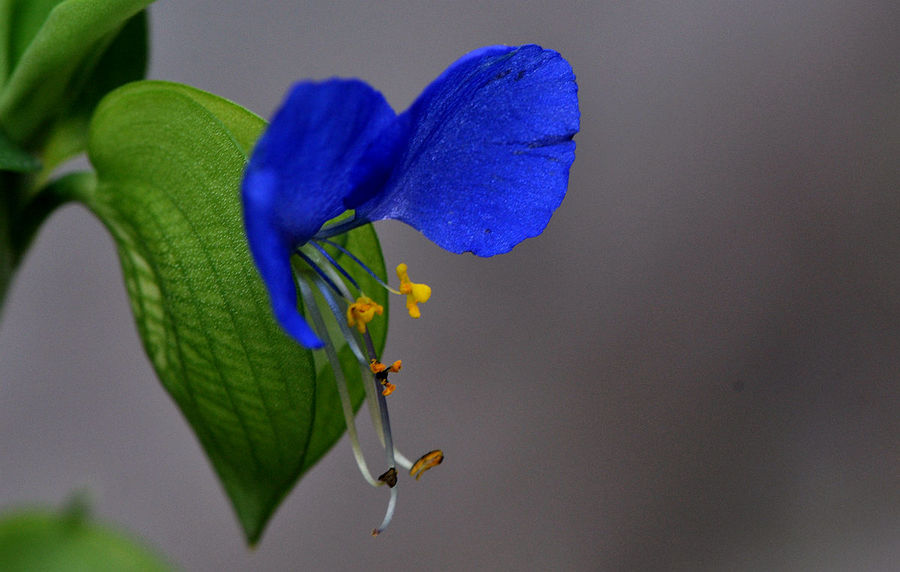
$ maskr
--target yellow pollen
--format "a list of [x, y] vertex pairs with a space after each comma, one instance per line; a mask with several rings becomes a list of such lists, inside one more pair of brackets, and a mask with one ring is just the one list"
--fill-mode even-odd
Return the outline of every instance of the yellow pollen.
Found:
[[431, 297], [431, 289], [428, 285], [411, 282], [408, 276], [408, 268], [405, 263], [401, 263], [396, 269], [398, 277], [401, 281], [399, 291], [407, 296], [406, 306], [412, 318], [418, 318], [422, 315], [417, 304], [426, 302]]
[[383, 387], [382, 395], [387, 396], [391, 394], [396, 388], [394, 384], [388, 381], [388, 374], [399, 372], [402, 366], [401, 359], [388, 366], [374, 359], [371, 359], [369, 365], [370, 370], [378, 382], [380, 382]]
[[414, 463], [409, 472], [410, 476], [415, 476], [416, 480], [418, 480], [424, 472], [440, 464], [444, 460], [444, 456], [442, 450], [435, 450], [427, 453], [421, 457]]
[[383, 372], [388, 368], [384, 364], [374, 359], [370, 360], [370, 361], [370, 370], [373, 374], [377, 374]]
[[356, 328], [363, 335], [366, 331], [366, 325], [374, 319], [375, 315], [383, 315], [383, 307], [367, 296], [360, 296], [356, 301], [348, 306], [346, 314], [348, 325]]

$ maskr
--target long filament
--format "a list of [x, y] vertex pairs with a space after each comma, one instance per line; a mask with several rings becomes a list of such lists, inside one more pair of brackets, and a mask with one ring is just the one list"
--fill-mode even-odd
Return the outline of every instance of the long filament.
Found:
[[296, 252], [307, 264], [310, 267], [336, 292], [342, 295], [344, 295], [342, 290], [337, 285], [337, 283], [343, 283], [339, 280], [336, 282], [323, 271], [306, 253], [297, 248]]
[[[358, 439], [348, 389], [339, 363], [335, 363], [337, 357], [330, 339], [325, 336], [330, 365], [335, 371], [335, 376], [354, 453], [363, 475], [370, 484], [377, 487], [382, 483], [372, 478], [364, 459]], [[361, 373], [364, 385], [368, 389], [372, 384], [365, 382], [368, 377], [375, 383], [379, 383], [364, 366], [366, 362], [351, 330], [344, 320], [338, 303], [325, 281], [317, 276], [315, 281], [320, 292], [331, 310], [340, 329], [361, 367]], [[390, 488], [389, 502], [382, 523], [374, 530], [372, 534], [377, 535], [386, 530], [392, 520], [396, 508], [399, 488], [395, 485]], [[380, 392], [376, 392], [380, 398], [378, 402], [385, 424], [376, 427], [383, 445], [386, 439], [393, 446], [387, 414], [386, 402]], [[304, 280], [299, 280], [302, 284], [301, 291], [306, 306], [315, 303], [311, 290]], [[324, 323], [317, 309], [310, 312], [317, 328], [324, 328]], [[394, 467], [394, 455], [386, 448], [389, 470]], [[367, 344], [374, 351], [370, 338]], [[386, 433], [382, 427], [387, 427]], [[371, 403], [372, 399], [366, 399]], [[402, 465], [408, 470], [408, 466]]]
[[319, 251], [324, 258], [336, 269], [358, 290], [360, 290], [360, 286], [356, 281], [317, 241], [313, 241], [308, 244], [310, 244]]
[[[320, 286], [319, 289], [330, 308], [348, 344], [359, 362], [362, 379], [373, 378], [368, 366], [371, 359], [378, 359], [370, 334], [365, 332], [368, 359], [362, 353], [358, 344], [356, 335], [346, 323], [338, 302], [329, 289]], [[385, 432], [382, 422], [382, 406], [386, 414], [387, 406], [377, 382], [374, 383], [363, 383], [366, 395], [367, 408], [376, 433], [382, 446], [386, 448]], [[345, 299], [350, 299], [350, 296], [336, 272], [329, 266], [325, 265], [317, 270], [320, 276], [324, 275], [328, 277], [328, 285], [337, 284], [337, 289]], [[411, 469], [413, 463], [394, 447], [395, 459], [400, 466], [407, 470]], [[331, 241], [325, 241], [346, 253], [368, 271], [372, 273], [364, 264], [338, 244]], [[379, 277], [374, 277], [383, 284]]]
[[[341, 332], [358, 361], [362, 365], [368, 363], [366, 358], [360, 349], [344, 317], [338, 302], [326, 284], [322, 280], [317, 280], [316, 282], [323, 297], [333, 314]], [[363, 368], [367, 375], [371, 375], [367, 368]], [[365, 379], [365, 374], [362, 379]]]
[[371, 533], [374, 537], [386, 530], [392, 520], [397, 502], [398, 494], [398, 487], [396, 485], [390, 489], [390, 497], [388, 507], [382, 523]]
[[[358, 361], [367, 398], [369, 412], [379, 439], [384, 449], [389, 472], [398, 464], [409, 471], [413, 464], [394, 447], [387, 404], [378, 379], [369, 370], [368, 363], [378, 358], [371, 335], [367, 330], [361, 337], [365, 347], [365, 355], [357, 342], [358, 338], [345, 321], [338, 297], [348, 300], [352, 299], [347, 287], [338, 272], [346, 278], [359, 290], [359, 286], [321, 245], [313, 243], [316, 254], [299, 252], [300, 256], [317, 272], [313, 280], [326, 304], [331, 311], [350, 349]], [[298, 283], [303, 301], [314, 324], [325, 344], [326, 354], [333, 371], [355, 459], [366, 481], [374, 487], [385, 483], [373, 477], [368, 468], [359, 442], [349, 390], [335, 348], [327, 334], [327, 329], [318, 308], [309, 282], [298, 274]], [[382, 523], [373, 531], [373, 535], [381, 534], [389, 525], [395, 512], [398, 496], [398, 486], [390, 486], [390, 499]], [[325, 239], [328, 243], [349, 256], [388, 290], [397, 293], [394, 289], [390, 288], [361, 261], [338, 244]], [[317, 265], [309, 255], [320, 255], [328, 264]]]
[[[372, 381], [376, 390], [376, 397], [380, 414], [381, 424], [381, 429], [380, 433], [383, 437], [383, 442], [389, 467], [395, 467], [395, 461], [394, 448], [387, 405], [385, 397], [381, 391], [378, 391], [379, 383], [373, 376]], [[378, 360], [370, 334], [367, 330], [363, 336], [365, 343], [370, 359]]]
[[320, 337], [325, 343], [325, 349], [328, 360], [333, 372], [341, 403], [343, 412], [355, 459], [361, 473], [367, 482], [373, 486], [379, 486], [380, 482], [373, 478], [369, 470], [360, 446], [347, 384], [335, 349], [329, 337], [322, 317], [318, 309], [311, 289], [306, 280], [298, 276], [297, 282], [307, 311]]
[[320, 241], [316, 241], [313, 243], [322, 242], [334, 247], [350, 258], [355, 262], [375, 280], [382, 286], [389, 291], [399, 296], [402, 293], [392, 288], [362, 261], [348, 250], [336, 242], [326, 239], [321, 239]]

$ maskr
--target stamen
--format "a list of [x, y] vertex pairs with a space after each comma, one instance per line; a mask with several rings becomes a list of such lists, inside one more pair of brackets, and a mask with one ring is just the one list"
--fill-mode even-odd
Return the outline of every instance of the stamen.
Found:
[[362, 261], [348, 250], [336, 242], [327, 239], [323, 239], [316, 242], [323, 242], [337, 249], [356, 263], [384, 288], [389, 291], [395, 294], [400, 294], [400, 292], [392, 288]]
[[[395, 467], [395, 462], [394, 448], [387, 405], [385, 397], [382, 393], [377, 391], [376, 387], [375, 396], [377, 400], [381, 423], [380, 424], [381, 434], [389, 467]], [[376, 354], [373, 341], [368, 330], [363, 336], [366, 345], [366, 349], [370, 359], [370, 365], [373, 360], [377, 362]], [[373, 383], [380, 384], [377, 379], [373, 379]]]
[[317, 232], [314, 238], [317, 239], [325, 239], [345, 233], [366, 223], [366, 221], [358, 220], [355, 215], [349, 218], [346, 218], [338, 222], [322, 228]]
[[[380, 441], [385, 448], [389, 468], [379, 479], [392, 471], [396, 472], [395, 464], [399, 463], [401, 467], [408, 470], [411, 464], [407, 458], [394, 449], [385, 399], [381, 394], [374, 390], [374, 384], [364, 382], [369, 373], [369, 369], [353, 334], [346, 322], [341, 319], [342, 314], [332, 293], [323, 281], [317, 281], [320, 292], [334, 315], [344, 337], [356, 357], [361, 369], [371, 416]], [[355, 422], [345, 380], [336, 373], [335, 378], [338, 383], [339, 393], [355, 457], [366, 480], [374, 486], [379, 486], [384, 481], [372, 479], [364, 460], [356, 433]], [[374, 536], [384, 531], [392, 520], [398, 497], [397, 487], [391, 486], [391, 495], [385, 516], [380, 526], [372, 531]], [[376, 355], [370, 334], [366, 332], [363, 338], [366, 344], [366, 353], [370, 356]], [[306, 299], [312, 297], [307, 285], [308, 294], [303, 294], [304, 288], [300, 287], [306, 306], [310, 304]], [[395, 361], [388, 370], [399, 369], [402, 364]], [[331, 362], [331, 366], [337, 372], [341, 371], [339, 363]], [[331, 345], [329, 339], [326, 349]], [[377, 361], [373, 356], [369, 359]]]
[[[355, 459], [364, 478], [373, 486], [387, 484], [391, 490], [389, 503], [382, 524], [372, 532], [375, 536], [384, 531], [392, 520], [398, 498], [396, 465], [403, 467], [418, 479], [421, 473], [440, 463], [444, 457], [440, 451], [432, 451], [413, 464], [394, 447], [385, 397], [395, 390], [396, 386], [388, 381], [388, 374], [400, 372], [403, 361], [397, 360], [389, 366], [378, 362], [373, 341], [366, 327], [376, 314], [381, 315], [384, 308], [363, 294], [354, 302], [340, 274], [358, 288], [357, 284], [324, 248], [315, 244], [315, 250], [297, 251], [299, 255], [316, 273], [312, 277], [303, 269], [296, 265], [296, 279], [304, 305], [316, 331], [325, 342], [326, 356], [333, 371]], [[364, 378], [372, 374], [373, 383], [364, 383], [374, 427], [384, 448], [388, 469], [375, 480], [370, 473], [360, 446], [346, 380], [337, 353], [310, 287], [310, 280], [315, 283], [361, 369]], [[390, 291], [407, 294], [407, 305], [411, 315], [418, 314], [417, 304], [425, 301], [430, 297], [431, 289], [423, 284], [414, 284], [408, 280], [405, 263], [397, 267], [403, 293], [391, 289], [358, 259], [336, 243], [325, 241], [344, 252]], [[355, 326], [360, 333], [365, 346], [365, 353], [360, 349], [357, 336], [350, 329]], [[344, 311], [337, 297], [347, 300]], [[323, 259], [329, 264], [319, 264]]]
[[338, 270], [357, 290], [361, 290], [355, 279], [318, 243], [314, 241], [309, 243], [320, 252], [332, 266]]
[[[296, 250], [297, 254], [315, 270], [316, 274], [326, 282], [337, 296], [346, 300], [352, 301], [353, 297], [342, 279], [341, 274], [336, 271], [333, 264], [326, 259], [319, 251], [313, 248], [307, 248], [305, 245]], [[302, 272], [304, 267], [298, 267], [296, 272]]]
[[[376, 395], [377, 392], [374, 384], [365, 383], [364, 385], [367, 397], [366, 400], [373, 426], [380, 440], [382, 446], [386, 446], [384, 435], [384, 429], [381, 423], [381, 416], [379, 408], [379, 401]], [[412, 466], [412, 462], [396, 448], [394, 448], [394, 454], [396, 463], [405, 470], [409, 470]], [[371, 371], [369, 367], [364, 367], [364, 376]], [[370, 342], [366, 342], [368, 346], [374, 349]]]
[[[383, 435], [383, 428], [381, 424], [381, 418], [374, 384], [366, 383], [364, 385], [367, 396], [366, 401], [374, 429], [379, 438], [381, 445], [385, 447], [385, 441]], [[396, 463], [405, 470], [409, 470], [413, 463], [395, 447], [394, 452]], [[368, 375], [369, 370], [367, 366], [363, 370], [363, 376]]]
[[424, 472], [442, 463], [444, 459], [444, 456], [441, 450], [434, 450], [427, 453], [418, 459], [409, 471], [410, 476], [415, 476], [416, 480], [420, 478]]
[[297, 248], [296, 252], [307, 264], [310, 267], [337, 293], [342, 296], [344, 296], [343, 290], [339, 288], [334, 280], [327, 275], [322, 268], [318, 265], [305, 253], [301, 250]]
[[330, 309], [343, 336], [358, 362], [365, 363], [366, 359], [355, 338], [346, 322], [342, 317], [342, 312], [337, 300], [329, 289], [321, 282], [317, 282], [320, 292]]
[[398, 465], [402, 467], [403, 469], [408, 470], [412, 467], [412, 462], [407, 458], [398, 450], [395, 447], [395, 459]]
[[[319, 289], [332, 311], [345, 339], [360, 365], [362, 378], [364, 381], [371, 371], [370, 366], [366, 364], [366, 360], [351, 331], [344, 320], [340, 319], [341, 313], [337, 302], [332, 293], [324, 284], [320, 284]], [[376, 396], [375, 386], [370, 383], [363, 383], [366, 394], [366, 402], [374, 428], [382, 446], [385, 446], [384, 431], [381, 422], [381, 415], [379, 409], [379, 401]], [[394, 452], [396, 463], [406, 470], [410, 469], [413, 463], [395, 447]], [[399, 371], [402, 366], [402, 360], [397, 360], [390, 366], [389, 371]], [[368, 345], [374, 352], [374, 347], [369, 340]]]
[[431, 288], [425, 284], [414, 283], [409, 280], [408, 273], [408, 268], [405, 263], [401, 263], [396, 269], [397, 275], [401, 282], [400, 287], [400, 293], [408, 295], [406, 305], [410, 315], [413, 318], [418, 318], [422, 315], [417, 304], [426, 302], [431, 297]]
[[356, 327], [360, 334], [366, 333], [366, 325], [374, 319], [375, 315], [383, 315], [383, 307], [367, 296], [360, 296], [356, 301], [348, 306], [346, 314], [347, 322], [349, 326]]
[[399, 360], [396, 361], [389, 367], [374, 359], [370, 360], [370, 370], [375, 377], [375, 379], [379, 381], [384, 388], [382, 391], [382, 395], [386, 397], [390, 395], [397, 388], [394, 384], [388, 381], [388, 374], [398, 372], [402, 366], [402, 362]]
[[[330, 365], [333, 371], [351, 444], [356, 462], [363, 477], [373, 486], [378, 486], [379, 482], [373, 478], [368, 468], [359, 443], [352, 406], [346, 381], [337, 354], [329, 336], [320, 312], [319, 312], [311, 289], [304, 278], [298, 276], [297, 282], [307, 312], [312, 319], [314, 327], [319, 335], [324, 341], [326, 354]], [[327, 291], [327, 288], [323, 282], [318, 281], [320, 291]]]
[[372, 531], [372, 536], [374, 537], [385, 531], [392, 519], [396, 506], [398, 494], [398, 487], [392, 487], [390, 490], [391, 494], [386, 514], [380, 526]]

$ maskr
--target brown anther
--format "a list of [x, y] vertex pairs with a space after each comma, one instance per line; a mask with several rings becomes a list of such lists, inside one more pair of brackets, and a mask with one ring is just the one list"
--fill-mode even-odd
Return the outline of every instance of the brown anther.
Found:
[[402, 366], [402, 362], [401, 360], [397, 360], [390, 366], [389, 370], [394, 373], [398, 372], [401, 370]]
[[397, 484], [397, 471], [395, 467], [391, 467], [384, 473], [378, 477], [378, 480], [392, 488]]
[[381, 384], [385, 387], [382, 391], [382, 395], [386, 397], [390, 395], [396, 388], [394, 384], [384, 380]]
[[409, 472], [410, 476], [415, 476], [416, 480], [418, 480], [424, 472], [442, 463], [444, 456], [442, 450], [433, 450], [423, 455], [414, 463]]

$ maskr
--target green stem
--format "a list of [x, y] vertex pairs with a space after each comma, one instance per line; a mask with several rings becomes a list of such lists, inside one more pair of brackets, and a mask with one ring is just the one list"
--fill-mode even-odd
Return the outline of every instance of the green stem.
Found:
[[73, 173], [62, 177], [45, 186], [23, 203], [21, 190], [26, 184], [25, 175], [4, 172], [0, 181], [0, 310], [16, 270], [41, 225], [59, 205], [75, 200], [88, 203], [96, 183], [95, 174], [88, 172]]
[[18, 264], [29, 246], [41, 224], [61, 205], [73, 201], [88, 203], [96, 184], [96, 176], [91, 172], [76, 172], [64, 176], [51, 182], [40, 190], [21, 208], [11, 229], [11, 242], [15, 256], [14, 263]]

